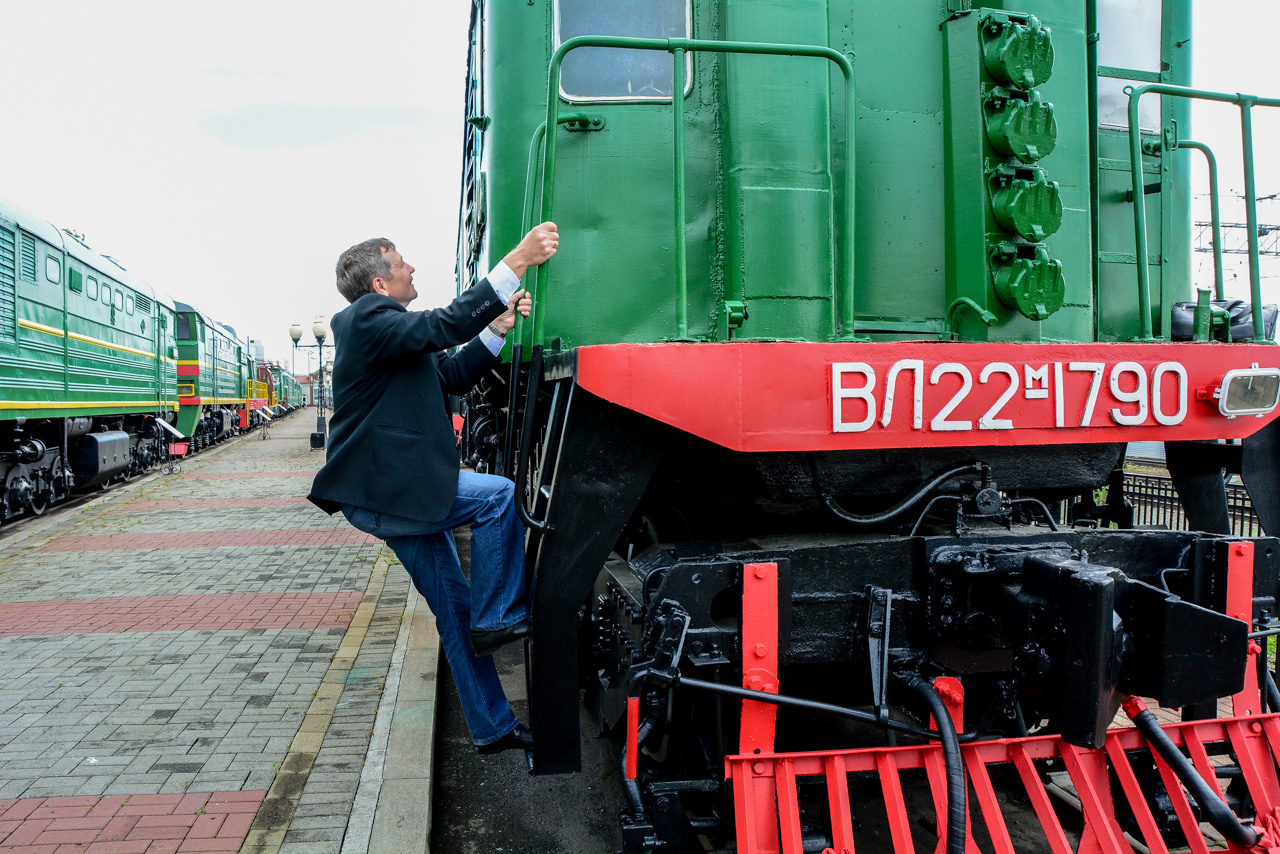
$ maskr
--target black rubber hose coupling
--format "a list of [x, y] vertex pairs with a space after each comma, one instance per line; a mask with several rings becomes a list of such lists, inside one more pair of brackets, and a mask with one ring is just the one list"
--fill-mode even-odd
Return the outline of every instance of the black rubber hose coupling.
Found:
[[1154, 715], [1139, 698], [1130, 695], [1123, 698], [1122, 705], [1126, 713], [1151, 746], [1170, 767], [1199, 807], [1203, 816], [1227, 841], [1240, 848], [1249, 849], [1261, 843], [1262, 834], [1252, 828], [1242, 824], [1216, 791], [1200, 776], [1189, 759], [1185, 757], [1160, 726]]
[[944, 759], [947, 783], [947, 854], [965, 854], [967, 831], [967, 784], [960, 745], [950, 713], [944, 701], [930, 681], [914, 673], [898, 675], [904, 686], [923, 700], [928, 706], [937, 727]]

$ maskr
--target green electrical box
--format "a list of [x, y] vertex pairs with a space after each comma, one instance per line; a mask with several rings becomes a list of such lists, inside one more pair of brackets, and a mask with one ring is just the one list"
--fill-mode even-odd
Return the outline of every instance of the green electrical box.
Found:
[[[1041, 340], [1046, 337], [1039, 326], [1063, 308], [1068, 288], [1067, 275], [1052, 238], [1064, 225], [1064, 200], [1054, 169], [1061, 157], [1058, 115], [1043, 89], [1053, 76], [1055, 57], [1053, 33], [1032, 14], [982, 9], [956, 15], [943, 25], [946, 56], [945, 115], [946, 240], [948, 316], [954, 336], [970, 340]], [[973, 303], [987, 310], [986, 316], [970, 309]], [[1089, 276], [1086, 267], [1078, 275]]]

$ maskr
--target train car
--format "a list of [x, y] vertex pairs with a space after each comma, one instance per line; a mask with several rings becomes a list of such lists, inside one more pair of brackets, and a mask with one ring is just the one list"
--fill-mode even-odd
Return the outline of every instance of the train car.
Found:
[[294, 404], [294, 391], [290, 381], [292, 377], [282, 368], [277, 368], [276, 378], [280, 388], [280, 400], [282, 407], [282, 414], [293, 410]]
[[147, 470], [164, 457], [164, 432], [157, 422], [174, 420], [174, 304], [108, 257], [98, 255], [79, 240], [12, 204], [0, 201], [0, 487], [0, 521], [27, 512], [40, 513], [73, 491], [98, 487]]
[[262, 373], [256, 360], [248, 351], [247, 346], [244, 353], [243, 375], [246, 379], [247, 397], [246, 404], [241, 417], [241, 429], [249, 430], [260, 426], [264, 421], [261, 411], [270, 406], [270, 384], [262, 381]]
[[279, 414], [283, 415], [292, 410], [294, 393], [290, 384], [291, 376], [279, 365], [273, 364], [268, 367], [276, 389], [277, 399], [277, 410]]
[[275, 378], [270, 369], [269, 363], [260, 360], [256, 366], [259, 389], [265, 388], [267, 408], [272, 409], [278, 404], [278, 389]]
[[179, 409], [177, 428], [191, 441], [193, 452], [235, 435], [241, 421], [240, 411], [247, 405], [247, 379], [242, 375], [245, 364], [244, 346], [231, 331], [188, 304], [176, 301], [176, 335], [178, 355], [176, 387]]
[[286, 372], [281, 369], [281, 380], [285, 390], [284, 395], [288, 410], [292, 412], [302, 407], [302, 392], [301, 385], [295, 376]]
[[[603, 730], [627, 732], [624, 851], [688, 851], [729, 844], [742, 851], [854, 850], [854, 814], [886, 801], [897, 851], [912, 851], [896, 769], [925, 770], [938, 808], [939, 850], [965, 851], [966, 820], [1003, 833], [984, 758], [1016, 770], [1053, 840], [1039, 776], [1067, 766], [1095, 839], [1118, 839], [1119, 823], [1154, 850], [1201, 834], [1179, 785], [1197, 793], [1197, 812], [1241, 849], [1258, 842], [1280, 797], [1271, 747], [1234, 740], [1213, 749], [1250, 769], [1221, 805], [1178, 750], [1228, 696], [1256, 733], [1280, 731], [1265, 649], [1276, 611], [1280, 523], [1280, 356], [1253, 246], [1249, 305], [1233, 321], [1222, 290], [1194, 289], [1191, 262], [1192, 99], [1236, 104], [1243, 120], [1274, 99], [1190, 89], [1190, 1], [1028, 0], [982, 8], [967, 1], [737, 0], [536, 0], [475, 4], [471, 28], [457, 271], [460, 289], [472, 286], [536, 221], [555, 220], [563, 237], [557, 256], [525, 277], [535, 312], [508, 337], [503, 366], [468, 399], [463, 456], [474, 467], [515, 478], [526, 528], [532, 627], [526, 650], [535, 775], [580, 771], [579, 695]], [[1123, 491], [1124, 446], [1131, 441], [1161, 441], [1193, 532], [1135, 529]], [[1241, 473], [1268, 537], [1230, 538], [1222, 473]], [[1160, 755], [1143, 753], [1109, 729], [1122, 703]], [[1134, 697], [1181, 709], [1189, 724], [1150, 727]], [[1246, 202], [1254, 224], [1253, 149], [1245, 147]], [[967, 772], [983, 808], [965, 803]]]

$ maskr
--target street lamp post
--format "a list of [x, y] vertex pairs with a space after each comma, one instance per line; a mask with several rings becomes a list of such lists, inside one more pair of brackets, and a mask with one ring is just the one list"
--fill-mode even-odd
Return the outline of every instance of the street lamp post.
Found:
[[296, 352], [298, 345], [303, 333], [303, 329], [300, 323], [295, 322], [290, 329], [290, 333], [293, 343], [292, 360], [291, 365], [293, 373], [296, 377]]
[[319, 355], [319, 371], [318, 378], [312, 389], [312, 398], [317, 407], [317, 423], [316, 432], [311, 435], [311, 449], [324, 449], [326, 440], [326, 428], [324, 412], [325, 403], [324, 392], [324, 348], [333, 346], [324, 343], [327, 335], [324, 316], [317, 316], [312, 323], [312, 332], [317, 342], [313, 345], [299, 345], [303, 332], [303, 327], [298, 322], [292, 325], [290, 332], [294, 347], [295, 371], [296, 369], [296, 351], [299, 346], [317, 348]]

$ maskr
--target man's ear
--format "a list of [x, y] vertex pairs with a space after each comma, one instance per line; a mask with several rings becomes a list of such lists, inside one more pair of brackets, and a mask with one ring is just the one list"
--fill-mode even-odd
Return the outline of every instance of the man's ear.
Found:
[[371, 292], [387, 295], [388, 291], [386, 281], [380, 277], [375, 277], [371, 283]]

